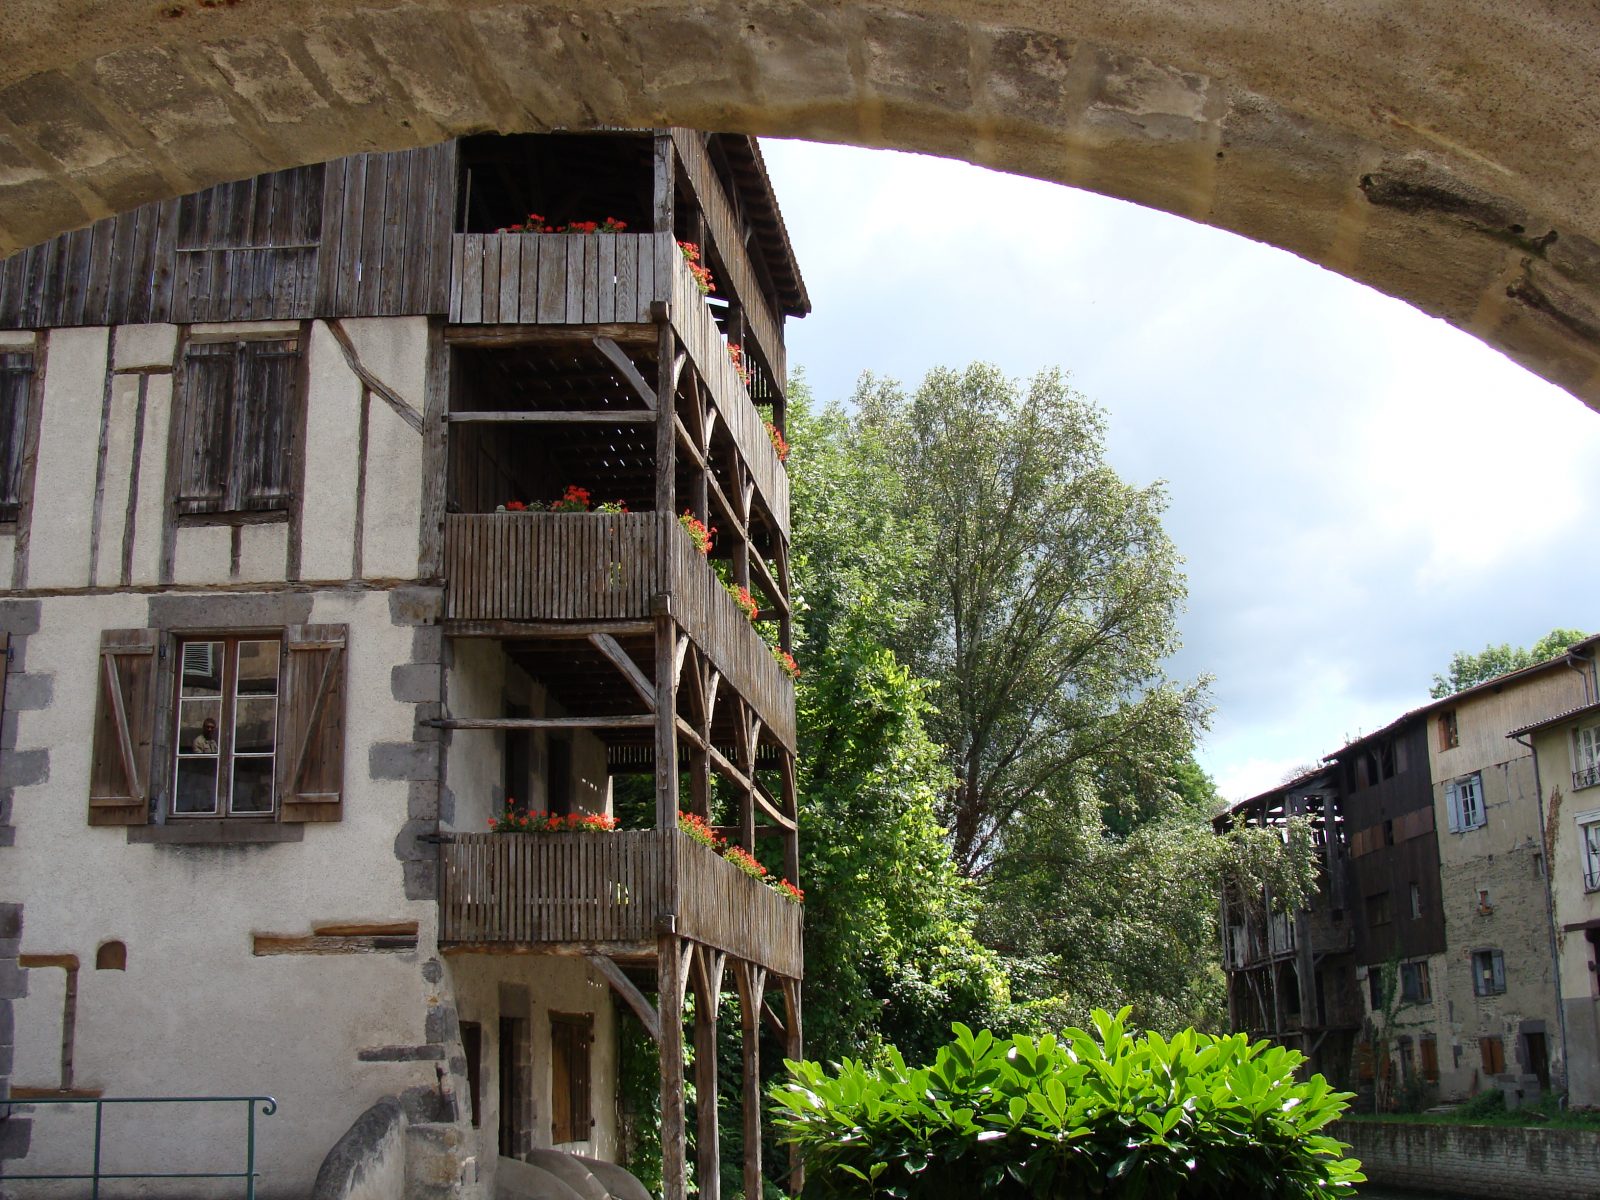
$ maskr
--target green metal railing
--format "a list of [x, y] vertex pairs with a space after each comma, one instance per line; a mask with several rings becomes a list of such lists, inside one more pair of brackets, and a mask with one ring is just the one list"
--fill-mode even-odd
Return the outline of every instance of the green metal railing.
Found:
[[[22, 1181], [57, 1180], [92, 1181], [91, 1200], [99, 1200], [101, 1180], [160, 1179], [241, 1179], [245, 1181], [245, 1200], [254, 1200], [258, 1173], [255, 1168], [257, 1104], [261, 1105], [260, 1116], [271, 1116], [277, 1111], [277, 1101], [269, 1096], [185, 1096], [181, 1097], [115, 1097], [109, 1098], [67, 1097], [15, 1098], [0, 1101], [0, 1110], [47, 1105], [94, 1105], [93, 1169], [88, 1173], [15, 1174], [0, 1169], [0, 1181]], [[139, 1105], [140, 1104], [243, 1104], [246, 1110], [245, 1170], [229, 1172], [111, 1172], [103, 1169], [102, 1153], [105, 1105]]]

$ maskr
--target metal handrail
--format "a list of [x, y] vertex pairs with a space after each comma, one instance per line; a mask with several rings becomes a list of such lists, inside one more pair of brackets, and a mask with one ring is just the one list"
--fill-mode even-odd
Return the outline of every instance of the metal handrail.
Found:
[[[92, 1173], [52, 1173], [16, 1174], [0, 1170], [0, 1179], [15, 1181], [66, 1180], [92, 1181], [91, 1200], [99, 1200], [101, 1180], [149, 1179], [245, 1179], [245, 1200], [255, 1200], [258, 1173], [255, 1169], [256, 1134], [256, 1105], [260, 1103], [262, 1117], [276, 1114], [278, 1104], [272, 1096], [245, 1096], [109, 1097], [31, 1097], [0, 1100], [0, 1108], [13, 1109], [43, 1105], [93, 1105], [95, 1109], [95, 1129]], [[102, 1153], [104, 1106], [112, 1104], [234, 1104], [245, 1104], [247, 1113], [245, 1169], [241, 1172], [108, 1172], [102, 1170]], [[13, 1115], [8, 1111], [4, 1119]]]

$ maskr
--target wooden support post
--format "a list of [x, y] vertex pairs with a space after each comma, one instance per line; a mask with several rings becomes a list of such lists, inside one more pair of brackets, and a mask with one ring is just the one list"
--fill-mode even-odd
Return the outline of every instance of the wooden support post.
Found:
[[762, 999], [765, 990], [766, 970], [755, 964], [741, 961], [735, 965], [735, 978], [740, 998], [742, 1064], [742, 1095], [744, 1146], [743, 1180], [745, 1197], [760, 1197], [763, 1193], [761, 1127], [760, 1034]]
[[[657, 793], [657, 828], [675, 830], [679, 808], [676, 715], [678, 666], [676, 625], [671, 616], [670, 603], [676, 584], [675, 549], [675, 411], [672, 372], [661, 370], [658, 385], [655, 507], [658, 515], [657, 551], [663, 593], [656, 617], [655, 690], [655, 769]], [[671, 323], [663, 320], [658, 327], [658, 364], [670, 363], [676, 347]], [[665, 143], [670, 183], [670, 139], [657, 138], [658, 164], [661, 147]]]
[[654, 720], [655, 728], [655, 768], [657, 829], [676, 830], [679, 807], [679, 774], [677, 756], [676, 702], [677, 692], [675, 666], [676, 625], [669, 612], [656, 617], [655, 656], [656, 687]]
[[794, 822], [794, 828], [785, 830], [783, 838], [784, 876], [797, 886], [801, 886], [797, 803], [797, 788], [795, 755], [784, 750], [781, 755], [781, 807], [784, 814]]
[[758, 724], [746, 705], [741, 703], [738, 710], [740, 738], [738, 748], [740, 756], [740, 769], [745, 777], [746, 784], [740, 801], [740, 844], [753, 855], [756, 849], [755, 834], [757, 734]]
[[[785, 1008], [785, 1057], [798, 1062], [803, 1056], [803, 1047], [800, 980], [784, 978], [781, 982]], [[792, 1195], [800, 1195], [804, 1185], [804, 1173], [797, 1147], [791, 1147], [789, 1188]]]
[[684, 1105], [683, 1034], [684, 966], [680, 953], [680, 938], [670, 933], [658, 937], [658, 951], [660, 1036], [658, 1042], [660, 1059], [661, 1093], [662, 1200], [687, 1200], [686, 1125]]
[[773, 538], [773, 546], [777, 572], [777, 584], [784, 603], [779, 619], [780, 631], [780, 645], [785, 651], [793, 649], [792, 636], [792, 608], [789, 602], [791, 594], [792, 584], [789, 561], [789, 549], [787, 540], [781, 532], [775, 532]]
[[697, 998], [694, 1025], [697, 1143], [696, 1178], [701, 1200], [720, 1200], [720, 1137], [717, 1050], [717, 1020], [725, 955], [702, 945], [696, 945], [693, 971]]

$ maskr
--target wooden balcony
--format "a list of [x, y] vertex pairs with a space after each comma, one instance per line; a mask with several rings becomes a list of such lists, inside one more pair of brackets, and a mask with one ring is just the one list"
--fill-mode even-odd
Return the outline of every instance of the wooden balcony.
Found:
[[747, 389], [728, 358], [727, 345], [670, 234], [577, 234], [453, 234], [449, 321], [461, 325], [503, 325], [526, 324], [578, 326], [649, 323], [653, 301], [670, 302], [671, 326], [749, 469], [758, 493], [784, 535], [789, 533], [790, 484]]
[[795, 748], [794, 684], [672, 515], [650, 512], [617, 514], [506, 513], [448, 515], [445, 528], [446, 622], [505, 624], [510, 637], [515, 623], [635, 621], [655, 616], [655, 596], [667, 595], [674, 619], [753, 709], [774, 737], [790, 750]]
[[548, 950], [575, 946], [624, 958], [653, 958], [657, 934], [668, 930], [796, 980], [802, 975], [802, 909], [767, 885], [749, 877], [709, 849], [672, 829], [608, 833], [512, 834], [458, 834], [440, 847], [440, 944], [449, 951]]

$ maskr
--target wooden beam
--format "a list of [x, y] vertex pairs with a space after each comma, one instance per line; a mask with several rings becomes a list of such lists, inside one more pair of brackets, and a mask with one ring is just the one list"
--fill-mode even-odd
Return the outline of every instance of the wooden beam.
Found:
[[657, 401], [655, 391], [644, 378], [632, 361], [611, 338], [596, 335], [591, 342], [618, 371], [644, 404], [647, 409], [654, 413]]
[[742, 1067], [742, 1097], [744, 1144], [743, 1178], [745, 1197], [760, 1197], [763, 1192], [761, 1157], [761, 1117], [762, 1097], [760, 1075], [760, 1013], [766, 978], [765, 969], [753, 963], [739, 961], [734, 964], [735, 981], [740, 1000]]
[[466, 411], [449, 413], [446, 419], [451, 423], [552, 424], [646, 424], [656, 421], [655, 413], [630, 410], [588, 410], [584, 411]]
[[661, 1039], [660, 1016], [655, 1008], [614, 961], [603, 954], [589, 953], [584, 956], [605, 978], [610, 985], [638, 1017], [653, 1041], [659, 1043]]
[[615, 639], [608, 633], [591, 633], [587, 639], [620, 671], [637, 693], [653, 711], [656, 698], [654, 685]]
[[551, 717], [503, 718], [456, 717], [427, 719], [419, 723], [432, 728], [456, 730], [504, 730], [646, 728], [656, 723], [654, 714], [622, 714], [588, 717]]
[[594, 633], [603, 633], [615, 636], [644, 636], [654, 632], [654, 622], [647, 620], [633, 620], [590, 622], [573, 622], [492, 620], [486, 621], [446, 620], [442, 624], [445, 633], [452, 637], [472, 638], [479, 637], [509, 640], [584, 640]]
[[348, 367], [368, 390], [377, 395], [408, 425], [416, 432], [421, 433], [423, 429], [423, 416], [407, 401], [377, 377], [361, 363], [354, 346], [339, 320], [330, 318], [326, 325], [339, 347]]
[[692, 967], [696, 984], [697, 1001], [694, 1026], [697, 1142], [697, 1182], [701, 1200], [720, 1200], [720, 1142], [717, 1017], [725, 956], [703, 945], [695, 945]]
[[472, 348], [506, 348], [520, 345], [555, 344], [577, 345], [594, 336], [602, 336], [620, 345], [627, 344], [649, 347], [656, 342], [655, 330], [647, 325], [619, 324], [586, 325], [580, 328], [568, 326], [515, 324], [511, 325], [483, 325], [447, 326], [444, 332], [444, 340], [448, 345]]
[[680, 939], [674, 934], [663, 934], [659, 939], [659, 1038], [661, 1138], [663, 1177], [663, 1200], [687, 1200], [686, 1122], [684, 1105], [683, 1028], [684, 971], [680, 951]]

